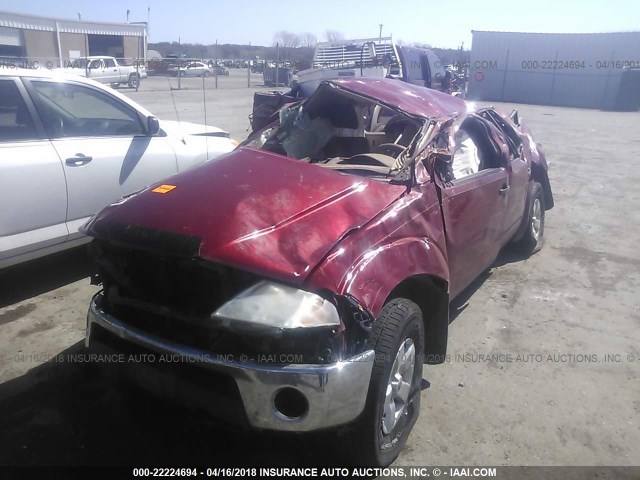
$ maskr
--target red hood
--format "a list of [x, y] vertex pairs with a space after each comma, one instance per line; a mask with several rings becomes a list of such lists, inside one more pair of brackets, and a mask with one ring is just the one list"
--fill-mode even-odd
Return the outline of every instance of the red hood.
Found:
[[98, 214], [88, 227], [89, 235], [104, 237], [110, 226], [133, 226], [197, 237], [200, 241], [199, 256], [205, 259], [230, 265], [263, 275], [295, 283], [302, 283], [312, 269], [346, 232], [367, 222], [401, 195], [406, 187], [386, 184], [351, 175], [342, 174], [310, 164], [251, 148], [240, 148], [215, 160], [165, 180], [161, 183], [176, 186], [165, 194], [152, 192], [157, 184], [126, 200], [107, 207]]

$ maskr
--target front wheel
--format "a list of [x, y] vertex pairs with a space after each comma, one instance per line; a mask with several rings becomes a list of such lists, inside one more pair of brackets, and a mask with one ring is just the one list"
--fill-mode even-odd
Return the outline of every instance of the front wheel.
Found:
[[140, 83], [140, 77], [136, 74], [131, 74], [128, 81], [128, 86], [131, 88], [138, 88]]
[[204, 71], [204, 77], [208, 77], [212, 74], [208, 71]]
[[375, 324], [369, 343], [376, 353], [365, 409], [359, 419], [343, 438], [344, 448], [348, 453], [351, 461], [358, 465], [387, 466], [396, 459], [419, 415], [422, 372], [424, 329], [422, 314], [418, 306], [407, 299], [399, 298], [390, 301], [383, 309]]
[[522, 238], [513, 244], [517, 250], [526, 255], [530, 255], [542, 248], [544, 237], [545, 208], [543, 190], [541, 184], [534, 182], [529, 207], [527, 214], [527, 225], [526, 230]]

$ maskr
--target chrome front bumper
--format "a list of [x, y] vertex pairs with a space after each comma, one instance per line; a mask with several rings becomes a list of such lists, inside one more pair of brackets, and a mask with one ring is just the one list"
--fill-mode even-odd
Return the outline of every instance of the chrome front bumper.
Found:
[[[191, 368], [193, 364], [231, 376], [237, 384], [249, 424], [256, 428], [286, 431], [309, 431], [342, 425], [353, 421], [364, 409], [374, 360], [374, 351], [370, 350], [341, 362], [323, 365], [279, 365], [245, 362], [218, 357], [206, 351], [175, 343], [153, 336], [132, 327], [101, 310], [97, 300], [101, 293], [97, 293], [91, 301], [87, 322], [86, 347], [92, 347], [92, 326], [97, 325], [120, 338], [162, 354], [178, 355], [185, 359], [185, 368]], [[277, 411], [274, 405], [275, 395], [285, 387], [290, 387], [305, 395], [309, 407], [305, 414], [296, 418], [287, 417]]]

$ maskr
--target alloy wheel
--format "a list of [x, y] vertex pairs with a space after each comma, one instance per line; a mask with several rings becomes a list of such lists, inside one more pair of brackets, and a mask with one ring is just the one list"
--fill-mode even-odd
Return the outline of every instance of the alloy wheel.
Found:
[[382, 431], [384, 435], [389, 435], [394, 429], [402, 417], [406, 412], [414, 374], [416, 357], [415, 352], [415, 346], [412, 338], [406, 338], [399, 348], [394, 361], [388, 383], [386, 389], [381, 426]]

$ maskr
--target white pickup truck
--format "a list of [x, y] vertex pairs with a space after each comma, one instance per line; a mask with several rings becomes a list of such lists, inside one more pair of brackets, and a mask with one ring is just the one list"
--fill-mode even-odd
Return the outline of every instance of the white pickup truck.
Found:
[[90, 56], [71, 60], [64, 68], [57, 70], [62, 70], [67, 73], [75, 74], [89, 78], [104, 84], [114, 85], [127, 84], [132, 88], [138, 88], [141, 78], [147, 78], [147, 72], [143, 65], [137, 66], [130, 66], [120, 65], [115, 57], [103, 56]]

